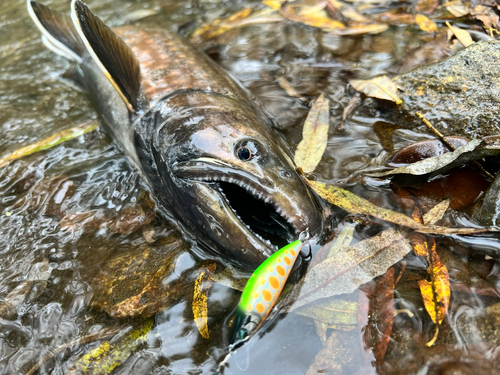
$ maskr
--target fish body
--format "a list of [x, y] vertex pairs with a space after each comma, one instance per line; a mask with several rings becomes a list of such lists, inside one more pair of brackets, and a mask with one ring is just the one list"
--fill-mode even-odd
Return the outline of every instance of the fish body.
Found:
[[265, 320], [274, 306], [285, 284], [303, 245], [299, 239], [280, 249], [262, 263], [253, 273], [247, 283], [242, 293], [237, 309], [232, 327], [230, 341], [230, 349], [233, 350], [239, 347], [253, 335]]
[[104, 129], [115, 140], [151, 186], [160, 211], [174, 216], [194, 239], [204, 247], [243, 267], [254, 269], [275, 251], [282, 242], [292, 242], [306, 227], [319, 233], [322, 223], [318, 203], [296, 170], [291, 153], [281, 136], [273, 129], [272, 124], [246, 90], [205, 55], [179, 36], [164, 30], [139, 30], [129, 27], [111, 30], [79, 0], [72, 0], [71, 19], [36, 2], [28, 0], [28, 10], [42, 34], [45, 44], [55, 52], [75, 61], [78, 67], [73, 73], [74, 79], [84, 88], [101, 118]]

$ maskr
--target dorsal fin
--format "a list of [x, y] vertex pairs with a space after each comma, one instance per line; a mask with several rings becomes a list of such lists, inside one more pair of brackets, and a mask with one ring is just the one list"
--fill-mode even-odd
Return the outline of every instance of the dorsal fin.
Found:
[[85, 47], [70, 18], [56, 11], [52, 10], [46, 6], [35, 1], [28, 0], [27, 5], [28, 11], [35, 24], [42, 33], [44, 42], [50, 49], [59, 54], [71, 59], [75, 60], [80, 63], [83, 55], [85, 51]]
[[136, 56], [123, 40], [119, 37], [95, 15], [90, 10], [86, 5], [79, 0], [73, 0], [71, 16], [79, 33], [82, 38], [87, 49], [90, 54], [120, 95], [131, 112], [137, 111], [138, 107], [138, 101], [140, 90], [140, 66]]

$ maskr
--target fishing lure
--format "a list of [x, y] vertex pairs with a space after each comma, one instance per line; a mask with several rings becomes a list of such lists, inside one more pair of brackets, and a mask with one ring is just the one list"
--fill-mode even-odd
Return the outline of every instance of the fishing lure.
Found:
[[264, 321], [274, 306], [285, 284], [303, 245], [303, 243], [300, 239], [287, 245], [277, 251], [262, 263], [254, 272], [248, 281], [241, 296], [234, 321], [230, 338], [230, 343], [229, 350], [233, 351], [239, 347], [245, 342], [254, 334]]

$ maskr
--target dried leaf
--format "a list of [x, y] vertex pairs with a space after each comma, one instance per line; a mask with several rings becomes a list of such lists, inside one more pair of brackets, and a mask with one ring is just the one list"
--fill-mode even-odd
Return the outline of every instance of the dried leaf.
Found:
[[400, 260], [411, 251], [411, 244], [406, 231], [399, 231], [391, 228], [349, 247], [324, 261], [308, 271], [303, 280], [299, 295], [292, 306], [293, 310], [319, 299], [346, 293], [351, 293], [361, 285], [386, 272], [388, 268]]
[[424, 31], [431, 33], [437, 32], [438, 29], [436, 24], [426, 16], [422, 14], [417, 14], [416, 17], [416, 22], [419, 27]]
[[385, 24], [370, 24], [368, 25], [360, 25], [342, 28], [336, 28], [338, 29], [328, 31], [329, 34], [336, 35], [353, 35], [374, 34], [378, 34], [383, 32], [387, 30], [389, 26]]
[[469, 33], [466, 31], [451, 25], [449, 22], [446, 22], [447, 27], [448, 26], [455, 36], [460, 42], [464, 47], [468, 47], [470, 45], [474, 43]]
[[[430, 281], [426, 280], [419, 280], [418, 282], [425, 307], [432, 320], [436, 325], [440, 325], [447, 313], [450, 299], [450, 289], [448, 272], [446, 267], [441, 261], [436, 251], [436, 244], [434, 238], [430, 237], [426, 237], [420, 234], [412, 234], [412, 244], [415, 254], [426, 258], [429, 265], [427, 271], [430, 277]], [[437, 338], [437, 329], [434, 337], [426, 346], [432, 346]]]
[[324, 98], [322, 93], [313, 103], [304, 124], [303, 131], [303, 138], [297, 147], [295, 155], [295, 162], [298, 167], [302, 168], [303, 172], [307, 174], [312, 173], [320, 161], [326, 148], [328, 138], [329, 120], [329, 100]]
[[446, 4], [446, 8], [454, 17], [459, 18], [468, 15], [470, 12], [469, 6], [464, 4], [460, 0], [458, 1], [449, 2]]
[[198, 43], [218, 36], [230, 30], [252, 24], [260, 24], [278, 22], [282, 21], [283, 19], [279, 14], [272, 9], [267, 8], [256, 12], [253, 11], [253, 8], [245, 8], [227, 17], [217, 19], [208, 24], [202, 25], [193, 32], [191, 36], [191, 40]]
[[285, 2], [282, 6], [279, 12], [284, 17], [289, 20], [320, 28], [330, 30], [344, 27], [344, 23], [329, 18], [326, 12], [323, 8], [326, 6], [326, 2], [320, 4], [312, 7], [305, 6], [302, 4], [297, 4], [289, 2]]
[[424, 215], [423, 216], [423, 223], [426, 225], [435, 223], [441, 219], [448, 208], [450, 204], [450, 201], [451, 200], [447, 199], [442, 201], [431, 209]]
[[100, 346], [90, 351], [79, 359], [75, 366], [74, 372], [92, 375], [107, 375], [127, 360], [136, 350], [139, 345], [145, 342], [155, 320], [151, 318], [142, 323], [139, 328], [134, 329], [125, 334], [122, 339], [117, 342], [115, 338], [102, 342]]
[[347, 18], [353, 21], [360, 22], [370, 22], [371, 20], [367, 18], [358, 12], [355, 8], [340, 1], [336, 0], [329, 0], [329, 4], [328, 5], [333, 7], [339, 11], [342, 15], [342, 16]]
[[375, 359], [379, 361], [383, 359], [386, 352], [393, 326], [394, 308], [394, 291], [395, 285], [394, 268], [392, 265], [384, 275], [361, 287], [369, 299], [368, 323], [364, 329], [363, 335], [363, 339], [366, 346], [372, 348], [374, 353]]
[[397, 104], [403, 103], [399, 97], [398, 90], [396, 85], [389, 77], [385, 76], [380, 76], [369, 80], [353, 80], [349, 82], [353, 88], [362, 93], [368, 96], [391, 101], [395, 102]]
[[9, 155], [0, 159], [0, 168], [4, 167], [13, 161], [17, 160], [30, 154], [51, 148], [59, 144], [78, 137], [94, 130], [98, 128], [98, 124], [94, 123], [85, 123], [76, 127], [64, 130], [56, 134], [34, 144], [20, 148]]
[[374, 205], [367, 200], [356, 195], [344, 189], [331, 185], [328, 186], [323, 183], [311, 180], [307, 180], [308, 184], [312, 187], [315, 192], [328, 202], [339, 207], [352, 214], [362, 214], [369, 215], [388, 222], [414, 229], [422, 233], [445, 234], [461, 234], [482, 233], [496, 230], [492, 228], [448, 228], [421, 224], [409, 217], [400, 213]]
[[213, 261], [207, 265], [200, 268], [198, 277], [195, 282], [194, 291], [194, 295], [192, 304], [192, 308], [196, 325], [202, 337], [208, 340], [209, 336], [208, 325], [207, 326], [208, 319], [207, 304], [208, 296], [212, 283], [212, 275], [215, 273], [216, 265]]
[[429, 14], [427, 15], [434, 13], [439, 4], [439, 0], [418, 0], [415, 6], [415, 12], [420, 13]]

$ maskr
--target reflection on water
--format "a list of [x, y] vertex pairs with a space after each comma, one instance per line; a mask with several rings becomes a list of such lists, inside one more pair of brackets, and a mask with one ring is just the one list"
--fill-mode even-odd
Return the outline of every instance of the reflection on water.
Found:
[[[81, 337], [114, 327], [118, 330], [114, 343], [144, 320], [130, 315], [157, 312], [152, 330], [115, 373], [130, 374], [210, 373], [224, 354], [227, 321], [240, 293], [214, 282], [208, 301], [210, 340], [203, 339], [198, 333], [191, 310], [193, 284], [200, 266], [206, 261], [203, 250], [187, 244], [172, 222], [155, 215], [140, 177], [104, 133], [95, 131], [39, 154], [33, 154], [0, 170], [0, 295], [3, 299], [0, 309], [0, 373], [11, 374], [24, 373], [50, 353], [54, 355], [41, 365], [41, 373], [66, 373], [75, 368], [82, 355], [99, 346], [100, 341], [78, 342], [56, 353], [55, 349]], [[444, 368], [488, 372], [491, 366], [482, 362], [485, 356], [494, 364], [498, 356], [497, 262], [476, 251], [484, 245], [492, 256], [498, 248], [496, 240], [447, 239], [439, 242], [438, 252], [449, 268], [453, 295], [449, 314], [434, 348], [424, 346], [434, 331], [412, 278], [425, 272], [426, 265], [411, 255], [406, 261], [406, 280], [396, 292], [394, 325], [386, 359], [377, 363], [361, 343], [358, 323], [338, 331], [337, 327], [323, 327], [327, 334], [322, 338], [316, 321], [296, 314], [283, 315], [231, 358], [229, 372], [288, 374], [323, 373], [401, 373], [401, 368], [421, 369], [425, 373], [439, 373]], [[343, 131], [336, 131], [351, 95], [345, 91], [348, 80], [383, 74], [405, 57], [407, 45], [419, 43], [419, 36], [405, 27], [393, 27], [379, 35], [344, 37], [325, 34], [314, 28], [287, 22], [239, 28], [220, 38], [221, 47], [206, 43], [207, 52], [248, 87], [265, 104], [294, 149], [301, 137], [301, 126], [309, 108], [306, 102], [289, 96], [276, 82], [282, 76], [308, 100], [323, 92], [331, 99], [331, 136], [324, 158], [315, 173], [327, 180], [337, 181], [366, 166], [383, 149], [371, 126], [375, 120], [358, 116], [348, 120]], [[0, 5], [0, 156], [65, 129], [97, 118], [83, 95], [67, 85], [60, 78], [71, 65], [45, 48], [27, 13], [24, 0], [3, 0]], [[128, 24], [168, 27], [186, 33], [195, 25], [258, 2], [176, 1], [89, 0], [90, 8], [112, 26]], [[377, 200], [378, 204], [389, 204], [395, 199], [386, 184], [368, 183], [356, 191]], [[419, 136], [414, 132], [395, 133], [396, 148]], [[68, 1], [52, 0], [46, 4], [65, 13], [69, 7]], [[355, 302], [363, 298], [357, 292], [347, 298]], [[21, 284], [26, 292], [14, 292]]]

